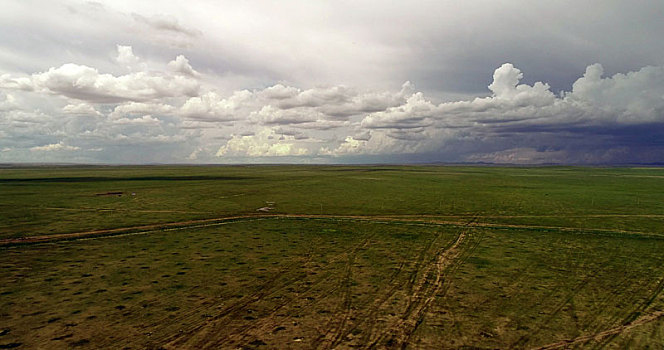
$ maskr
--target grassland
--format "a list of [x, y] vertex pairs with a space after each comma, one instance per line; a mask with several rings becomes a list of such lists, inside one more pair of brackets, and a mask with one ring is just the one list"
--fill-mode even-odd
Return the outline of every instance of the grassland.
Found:
[[[160, 167], [97, 167], [16, 168], [0, 169], [0, 348], [414, 348], [655, 348], [664, 342], [664, 169], [543, 167], [523, 168], [409, 166], [359, 167], [282, 166]], [[269, 212], [255, 211], [268, 206]]]

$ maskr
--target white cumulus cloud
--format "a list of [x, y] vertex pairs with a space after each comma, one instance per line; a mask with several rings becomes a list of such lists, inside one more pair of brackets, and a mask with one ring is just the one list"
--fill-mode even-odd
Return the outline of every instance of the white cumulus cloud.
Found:
[[133, 52], [133, 48], [130, 46], [121, 45], [117, 45], [117, 54], [116, 61], [121, 64], [130, 67], [138, 63], [141, 60]]
[[45, 152], [58, 151], [71, 151], [80, 150], [80, 147], [72, 146], [64, 144], [64, 142], [60, 141], [59, 143], [49, 144], [41, 146], [36, 146], [29, 149], [32, 151], [38, 152], [41, 151]]
[[200, 73], [194, 70], [192, 66], [190, 65], [189, 61], [186, 57], [182, 55], [178, 55], [175, 60], [169, 62], [168, 67], [173, 71], [182, 74], [194, 77], [200, 76]]
[[239, 111], [252, 97], [252, 93], [246, 90], [233, 92], [233, 95], [227, 98], [222, 98], [217, 92], [210, 91], [200, 96], [192, 97], [183, 104], [180, 110], [181, 115], [189, 119], [204, 121], [230, 121], [240, 119]]
[[234, 135], [224, 146], [220, 147], [216, 154], [219, 157], [229, 156], [264, 157], [305, 156], [310, 152], [305, 148], [299, 147], [295, 144], [295, 138], [292, 136], [284, 136], [278, 137], [274, 131], [270, 129], [264, 129], [253, 135], [242, 136], [240, 135]]
[[4, 76], [0, 81], [0, 87], [34, 91], [53, 94], [95, 103], [114, 103], [126, 101], [147, 101], [161, 98], [194, 96], [198, 94], [200, 87], [199, 82], [189, 76], [168, 74], [157, 72], [136, 72], [119, 76], [100, 73], [97, 69], [83, 65], [68, 63], [56, 68], [51, 68], [45, 72], [33, 74], [29, 77], [21, 77], [15, 78]]
[[80, 102], [82, 103], [69, 104], [63, 107], [62, 110], [64, 113], [74, 115], [81, 115], [86, 116], [84, 115], [97, 116], [102, 114], [96, 110], [93, 106], [84, 102]]

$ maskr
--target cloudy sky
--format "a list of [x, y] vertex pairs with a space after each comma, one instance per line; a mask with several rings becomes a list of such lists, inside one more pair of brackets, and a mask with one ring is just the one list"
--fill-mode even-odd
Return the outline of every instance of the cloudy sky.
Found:
[[664, 162], [664, 1], [527, 1], [165, 1], [74, 1], [0, 0], [0, 162], [151, 163], [376, 163], [441, 162], [548, 163], [588, 164]]

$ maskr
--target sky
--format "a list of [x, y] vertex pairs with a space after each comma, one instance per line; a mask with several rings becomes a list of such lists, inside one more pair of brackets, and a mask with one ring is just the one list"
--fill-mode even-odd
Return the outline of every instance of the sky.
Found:
[[664, 2], [658, 0], [544, 1], [360, 1], [74, 1], [0, 0], [0, 163], [30, 162], [128, 164], [161, 163], [436, 163], [480, 162], [504, 164], [621, 164], [664, 162], [664, 20]]

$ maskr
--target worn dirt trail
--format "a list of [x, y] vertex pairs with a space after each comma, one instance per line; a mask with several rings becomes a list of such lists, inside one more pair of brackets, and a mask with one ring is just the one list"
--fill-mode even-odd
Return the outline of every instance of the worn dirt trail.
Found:
[[181, 229], [196, 227], [203, 224], [220, 224], [238, 220], [266, 218], [286, 218], [344, 220], [358, 220], [380, 222], [398, 222], [432, 224], [451, 225], [463, 227], [467, 225], [492, 228], [531, 229], [588, 232], [598, 232], [630, 234], [652, 237], [664, 237], [660, 235], [637, 231], [610, 229], [594, 229], [573, 227], [507, 224], [480, 222], [475, 220], [485, 218], [491, 218], [496, 216], [473, 216], [474, 222], [468, 223], [468, 216], [456, 216], [459, 220], [442, 220], [432, 216], [406, 216], [402, 215], [386, 216], [351, 215], [282, 214], [244, 214], [214, 218], [193, 220], [126, 227], [110, 229], [92, 230], [78, 232], [0, 239], [0, 246], [48, 242], [66, 240], [73, 240], [83, 238], [103, 237], [133, 233], [147, 233], [159, 230], [176, 228]]
[[[379, 348], [387, 344], [396, 347], [405, 347], [422, 321], [430, 304], [443, 291], [446, 279], [455, 266], [463, 262], [462, 256], [473, 246], [471, 231], [475, 227], [488, 228], [542, 229], [549, 230], [595, 232], [606, 232], [652, 236], [656, 235], [633, 231], [526, 225], [498, 224], [477, 221], [483, 218], [491, 218], [497, 216], [449, 216], [460, 220], [447, 220], [440, 217], [414, 216], [316, 215], [302, 214], [247, 214], [231, 216], [109, 229], [5, 239], [0, 240], [0, 247], [5, 246], [84, 239], [92, 239], [113, 236], [133, 234], [146, 234], [154, 232], [186, 229], [227, 224], [236, 221], [271, 219], [302, 219], [338, 221], [354, 220], [381, 223], [415, 225], [450, 225], [460, 227], [459, 234], [454, 242], [444, 247], [440, 247], [433, 259], [424, 263], [418, 271], [420, 277], [413, 281], [407, 309], [400, 315], [389, 321], [387, 327], [377, 329], [372, 326], [367, 337], [363, 339], [366, 349]], [[629, 331], [636, 327], [661, 319], [664, 315], [664, 311], [657, 311], [602, 331], [533, 348], [540, 350], [565, 348], [590, 342], [602, 342]], [[301, 277], [286, 270], [283, 275], [274, 276], [273, 285], [231, 306], [221, 313], [225, 316], [211, 322], [222, 327], [226, 320], [257, 301], [286, 288], [293, 281]], [[352, 331], [354, 326], [348, 322], [353, 312], [350, 306], [350, 296], [344, 296], [343, 317], [337, 325], [329, 328], [323, 333], [319, 347], [324, 348], [333, 348], [341, 345], [346, 335]], [[257, 326], [237, 328], [233, 334], [222, 339], [234, 343], [242, 343], [254, 329], [268, 330], [274, 327], [273, 316]], [[198, 329], [203, 340], [197, 345], [210, 345], [209, 341], [220, 334], [206, 334], [212, 330], [220, 327], [202, 327]], [[344, 279], [340, 288], [347, 288], [350, 277], [354, 254], [352, 249], [342, 257], [348, 259], [348, 277]], [[376, 299], [373, 305], [376, 310], [392, 295], [388, 293], [386, 297]], [[275, 306], [271, 316], [288, 305], [293, 301], [288, 300]], [[173, 339], [164, 339], [166, 344], [174, 345], [187, 340], [177, 337]], [[359, 317], [365, 322], [370, 322], [376, 313], [370, 313]], [[638, 215], [646, 217], [661, 217], [658, 215]], [[396, 284], [390, 286], [390, 290], [400, 287]], [[319, 283], [329, 276], [321, 276]], [[221, 344], [215, 338], [215, 346]]]
[[231, 216], [218, 218], [182, 221], [178, 222], [144, 225], [119, 228], [84, 231], [80, 232], [56, 234], [10, 238], [0, 240], [0, 246], [20, 244], [38, 243], [85, 238], [100, 237], [142, 232], [146, 233], [162, 229], [175, 228], [173, 227], [184, 228], [208, 223], [223, 222], [252, 218], [261, 218], [261, 216], [253, 215], [241, 215], [239, 216]]

